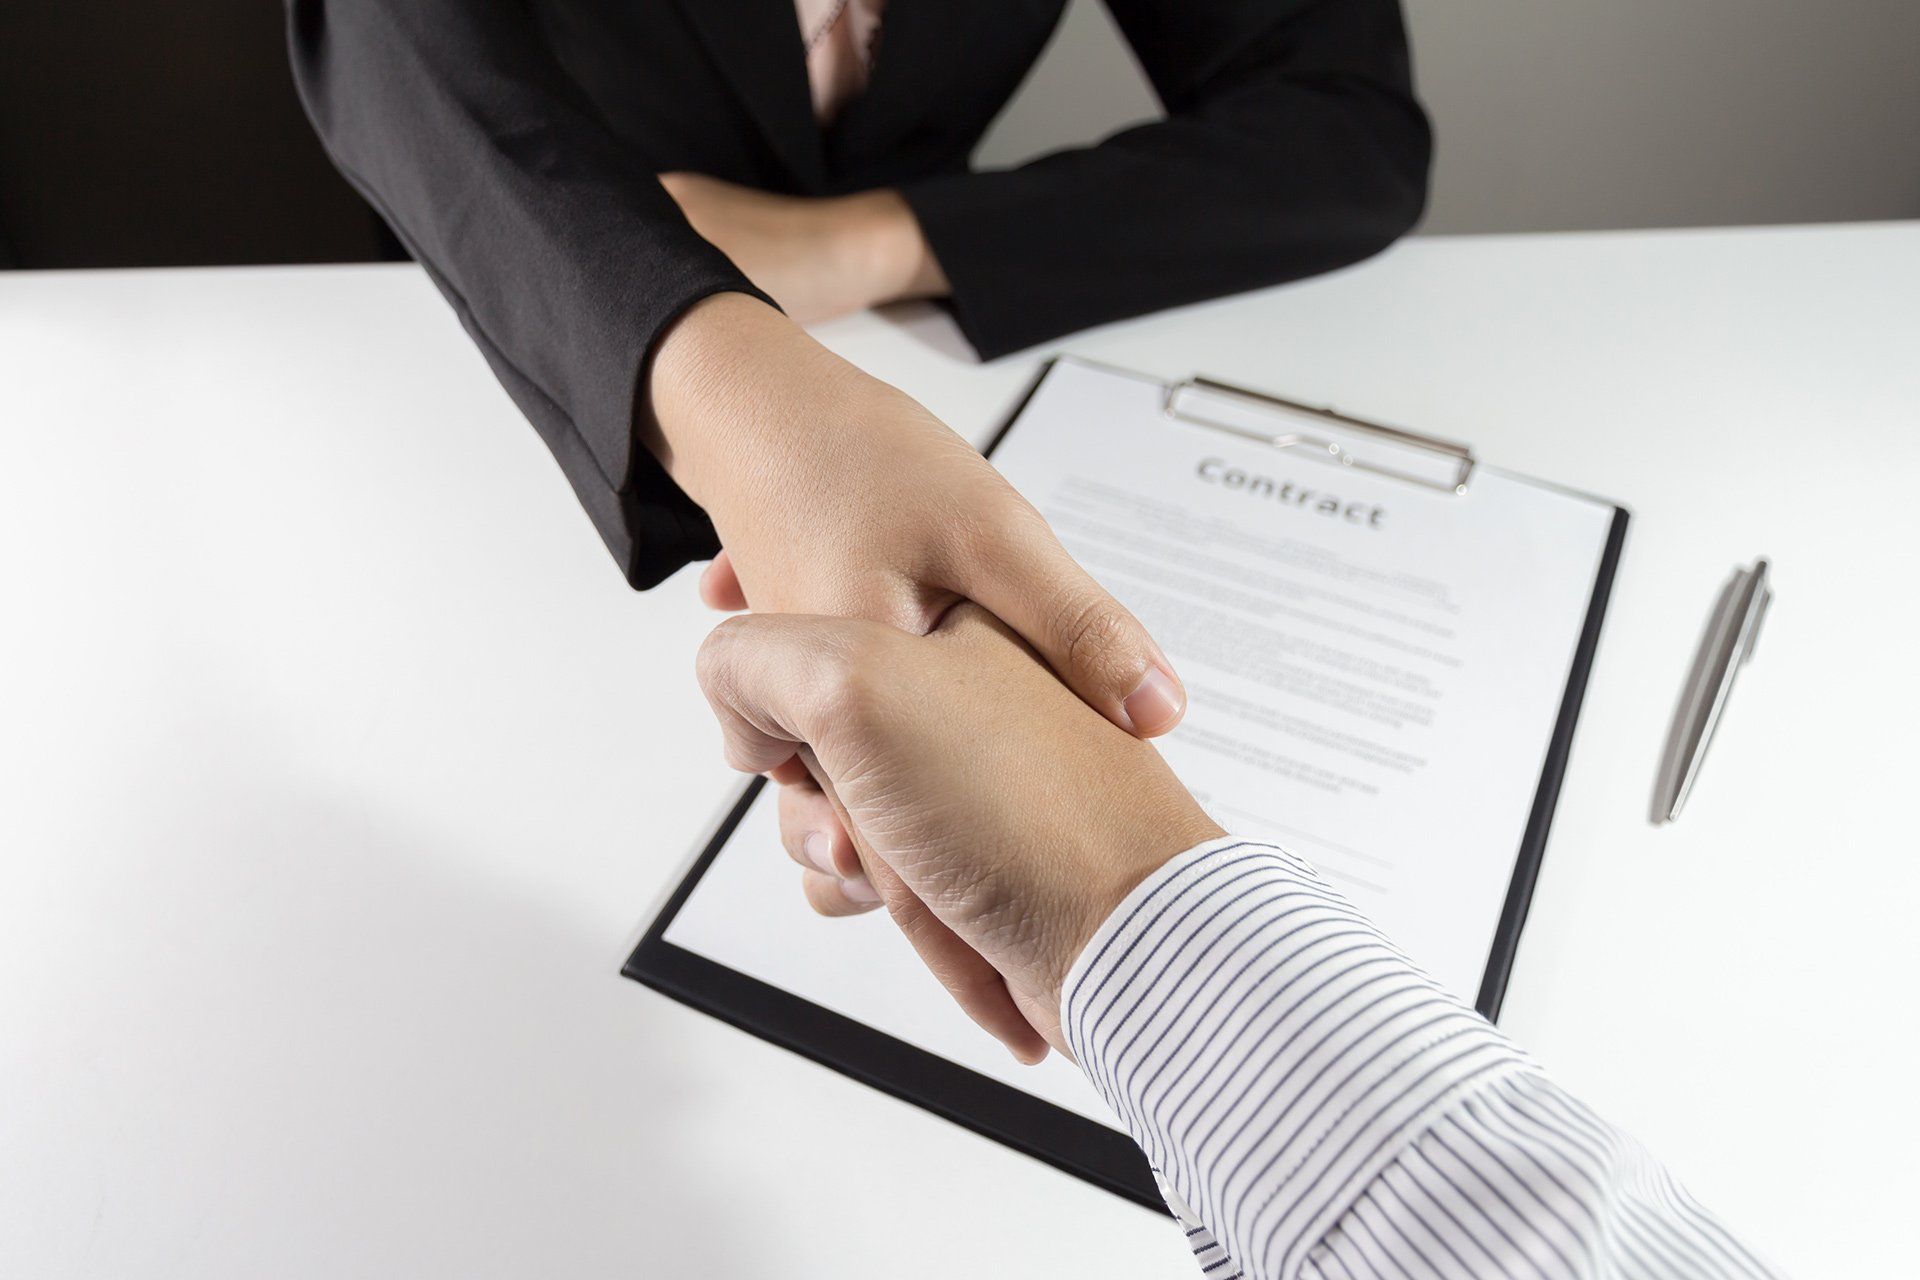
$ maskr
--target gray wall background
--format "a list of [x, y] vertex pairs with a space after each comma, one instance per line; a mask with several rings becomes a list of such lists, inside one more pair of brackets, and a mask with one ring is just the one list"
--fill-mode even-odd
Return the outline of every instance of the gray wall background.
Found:
[[[1920, 0], [1404, 0], [1413, 41], [1417, 84], [1435, 124], [1438, 143], [1428, 232], [1472, 232], [1910, 218], [1920, 216]], [[1159, 113], [1151, 92], [1099, 0], [1074, 0], [1048, 54], [981, 147], [980, 162], [1004, 165], [1056, 147], [1083, 143]]]

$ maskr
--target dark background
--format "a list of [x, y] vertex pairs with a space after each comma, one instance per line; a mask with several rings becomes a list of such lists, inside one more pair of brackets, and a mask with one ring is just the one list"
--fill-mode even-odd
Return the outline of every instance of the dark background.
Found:
[[283, 6], [272, 0], [0, 0], [0, 266], [39, 268], [355, 261], [397, 258], [400, 250], [375, 215], [333, 170], [302, 112], [288, 69]]
[[[1624, 0], [1589, 5], [1461, 4], [1456, 0], [1402, 0], [1412, 31], [1419, 85], [1440, 139], [1427, 231], [1474, 232], [1888, 219], [1920, 217], [1920, 81], [1912, 62], [1920, 41], [1920, 5], [1911, 0], [1855, 0], [1839, 22], [1828, 0]], [[55, 267], [345, 261], [400, 257], [397, 244], [327, 163], [291, 88], [280, 0], [0, 0], [0, 266]], [[1155, 101], [1100, 3], [1073, 0], [1061, 36], [975, 157], [992, 166], [1093, 139], [1155, 113]]]

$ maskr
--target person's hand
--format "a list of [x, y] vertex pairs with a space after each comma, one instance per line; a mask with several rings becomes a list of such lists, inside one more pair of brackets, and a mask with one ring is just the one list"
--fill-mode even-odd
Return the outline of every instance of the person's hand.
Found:
[[[737, 769], [789, 776], [805, 770], [827, 783], [829, 799], [844, 815], [866, 875], [919, 953], [975, 1020], [1025, 1060], [1038, 1061], [1048, 1043], [1066, 1052], [1057, 1017], [1061, 985], [1082, 947], [1124, 896], [1171, 856], [1221, 833], [1152, 748], [1093, 712], [1067, 689], [1005, 626], [976, 606], [960, 605], [923, 637], [880, 624], [815, 617], [757, 615], [729, 619], [710, 635], [698, 656], [701, 685], [722, 723], [727, 760]], [[809, 897], [832, 889], [831, 879], [799, 859]]]
[[774, 298], [792, 319], [808, 324], [899, 299], [942, 296], [949, 289], [909, 207], [897, 193], [883, 189], [836, 197], [798, 197], [759, 191], [700, 174], [667, 172], [658, 178], [697, 233], [722, 250], [749, 279]]
[[[716, 607], [866, 618], [923, 633], [958, 599], [977, 601], [1023, 637], [1086, 704], [1119, 727], [1144, 737], [1165, 732], [1180, 720], [1186, 698], [1169, 663], [1136, 619], [1072, 560], [1039, 514], [975, 450], [911, 399], [828, 352], [778, 312], [743, 294], [722, 294], [695, 305], [657, 345], [649, 380], [652, 425], [644, 438], [680, 484], [711, 516], [726, 550], [702, 579], [703, 596]], [[856, 873], [852, 845], [825, 796], [803, 778], [790, 778], [781, 795], [782, 836], [792, 853], [849, 874], [809, 895], [816, 908], [837, 915], [871, 908], [877, 899]]]

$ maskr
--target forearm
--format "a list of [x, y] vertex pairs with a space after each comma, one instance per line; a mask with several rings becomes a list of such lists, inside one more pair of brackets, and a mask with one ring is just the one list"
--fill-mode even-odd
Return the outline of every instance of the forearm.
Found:
[[1430, 148], [1427, 123], [1413, 96], [1404, 37], [1393, 0], [1324, 0], [1303, 4], [1160, 0], [1129, 0], [1111, 5], [1167, 106], [1167, 119], [1120, 132], [1096, 146], [1060, 151], [1014, 169], [946, 175], [906, 185], [903, 191], [950, 282], [954, 311], [969, 339], [984, 358], [1033, 345], [1071, 330], [1332, 270], [1378, 252], [1412, 227], [1424, 208]]
[[1167, 864], [1115, 911], [1074, 965], [1063, 996], [1062, 1024], [1077, 1059], [1144, 1149], [1211, 1276], [1273, 1277], [1385, 1270], [1411, 1275], [1604, 1273], [1612, 1264], [1672, 1269], [1742, 1276], [1773, 1274], [1680, 1190], [1646, 1152], [1562, 1093], [1507, 1038], [1424, 975], [1304, 863], [1270, 846], [1228, 839], [1209, 843]]
[[[781, 312], [751, 296], [723, 292], [695, 303], [663, 332], [647, 368], [639, 430], [641, 441], [675, 482], [704, 508], [722, 517], [745, 494], [770, 486], [798, 486], [801, 478], [787, 469], [796, 466], [827, 466], [834, 420], [857, 413], [863, 402], [886, 388], [821, 345]], [[817, 412], [815, 406], [838, 404], [839, 411]], [[771, 467], [787, 471], [784, 475], [765, 474]]]
[[711, 546], [700, 512], [631, 446], [637, 377], [658, 332], [692, 302], [717, 291], [753, 287], [719, 252], [692, 231], [645, 164], [605, 130], [551, 58], [520, 5], [466, 0], [288, 0], [294, 78], [310, 116], [335, 163], [379, 210], [444, 293], [517, 403], [541, 432], [631, 580], [642, 586]]

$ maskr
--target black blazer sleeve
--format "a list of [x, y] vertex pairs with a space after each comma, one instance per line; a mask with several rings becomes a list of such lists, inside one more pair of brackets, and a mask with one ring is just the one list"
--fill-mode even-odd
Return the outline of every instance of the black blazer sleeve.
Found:
[[337, 166], [376, 207], [443, 292], [505, 387], [542, 435], [632, 586], [652, 586], [688, 560], [712, 555], [717, 546], [710, 522], [633, 439], [637, 381], [655, 336], [687, 306], [715, 292], [735, 290], [764, 298], [719, 251], [695, 234], [653, 176], [654, 165], [608, 133], [560, 70], [516, 0], [288, 0], [293, 71], [306, 109]]
[[1126, 130], [1091, 148], [1063, 151], [1011, 170], [940, 176], [902, 189], [949, 281], [957, 320], [977, 351], [986, 359], [1092, 325], [1326, 271], [1372, 255], [1412, 227], [1424, 208], [1431, 143], [1427, 121], [1413, 96], [1406, 40], [1396, 0], [1106, 0], [1169, 113], [1164, 121]]

